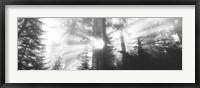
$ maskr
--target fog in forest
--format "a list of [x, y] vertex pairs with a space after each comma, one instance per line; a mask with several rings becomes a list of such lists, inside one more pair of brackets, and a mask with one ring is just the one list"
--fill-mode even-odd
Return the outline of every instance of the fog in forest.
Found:
[[19, 16], [18, 21], [18, 70], [182, 70], [182, 18], [177, 17], [163, 18], [152, 18], [146, 17], [134, 18], [113, 18], [115, 17], [107, 18], [41, 18], [20, 18]]

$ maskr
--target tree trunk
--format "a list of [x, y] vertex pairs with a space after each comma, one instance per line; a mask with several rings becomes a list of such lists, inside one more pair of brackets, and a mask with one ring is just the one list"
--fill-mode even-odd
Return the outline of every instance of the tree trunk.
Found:
[[181, 33], [177, 33], [177, 34], [179, 38], [180, 43], [182, 44], [182, 34]]
[[[92, 68], [95, 70], [102, 70], [103, 68], [103, 49], [93, 49], [93, 58], [92, 62], [93, 66]], [[100, 39], [103, 37], [101, 35], [103, 34], [104, 26], [105, 23], [104, 22], [103, 18], [96, 18], [95, 20], [94, 18], [93, 24], [94, 22], [92, 29], [93, 27], [93, 35], [96, 39]]]
[[[121, 47], [123, 52], [126, 52], [126, 50], [124, 38], [122, 29], [121, 28], [120, 33]], [[126, 69], [127, 67], [127, 59], [125, 55], [123, 53], [122, 56], [122, 61], [123, 65], [122, 69]]]
[[107, 45], [108, 41], [107, 43], [108, 40], [106, 32], [106, 19], [104, 18], [102, 18], [102, 34], [104, 43], [103, 52], [103, 67], [104, 71], [106, 69], [108, 69], [108, 61], [109, 63], [107, 56], [107, 52], [108, 54], [107, 49]]
[[121, 28], [120, 32], [120, 36], [121, 42], [122, 51], [126, 52], [126, 50], [124, 38], [123, 33]]

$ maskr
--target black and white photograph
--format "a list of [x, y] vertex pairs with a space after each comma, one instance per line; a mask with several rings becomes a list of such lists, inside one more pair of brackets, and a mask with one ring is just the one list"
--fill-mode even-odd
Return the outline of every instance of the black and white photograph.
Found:
[[17, 37], [18, 63], [18, 70], [64, 70], [68, 71], [81, 70], [182, 70], [182, 17], [17, 17]]

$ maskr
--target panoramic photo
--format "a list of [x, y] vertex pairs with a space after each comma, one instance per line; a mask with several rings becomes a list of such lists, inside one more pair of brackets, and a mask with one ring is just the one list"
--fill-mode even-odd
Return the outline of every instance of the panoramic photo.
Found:
[[97, 17], [56, 17], [52, 18], [48, 17], [36, 18], [18, 17], [17, 21], [18, 39], [17, 37], [18, 43], [18, 70], [64, 70], [68, 71], [79, 70], [182, 70], [182, 17], [115, 17]]

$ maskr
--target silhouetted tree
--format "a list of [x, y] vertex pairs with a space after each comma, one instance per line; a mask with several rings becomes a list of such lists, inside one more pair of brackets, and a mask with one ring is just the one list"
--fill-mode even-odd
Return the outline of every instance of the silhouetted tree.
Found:
[[85, 52], [79, 56], [81, 61], [81, 66], [78, 67], [79, 70], [91, 70], [91, 68], [89, 64], [90, 58], [92, 58], [87, 55], [88, 52]]
[[21, 70], [39, 70], [46, 69], [44, 61], [42, 54], [44, 53], [44, 46], [45, 45], [41, 44], [41, 40], [40, 35], [42, 35], [43, 31], [41, 29], [42, 22], [38, 19], [36, 18], [18, 18], [18, 69]]
[[63, 70], [62, 65], [62, 58], [60, 56], [55, 62], [52, 68], [54, 70]]

